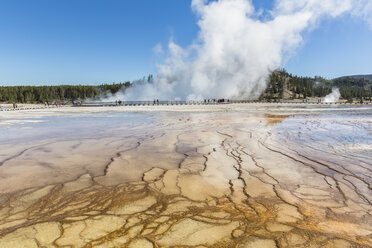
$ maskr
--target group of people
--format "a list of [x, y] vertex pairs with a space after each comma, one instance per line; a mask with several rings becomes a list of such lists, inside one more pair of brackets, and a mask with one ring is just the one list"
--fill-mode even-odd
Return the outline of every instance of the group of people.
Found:
[[57, 108], [58, 105], [65, 105], [65, 103], [63, 102], [58, 103], [57, 101], [53, 102], [52, 103], [50, 102], [46, 102], [44, 103], [45, 107], [48, 106], [48, 107], [52, 105], [53, 106], [54, 104]]
[[230, 99], [216, 99], [218, 100], [214, 99], [204, 99], [204, 103], [217, 103], [215, 102], [219, 103], [223, 103], [225, 102], [229, 103], [230, 101]]

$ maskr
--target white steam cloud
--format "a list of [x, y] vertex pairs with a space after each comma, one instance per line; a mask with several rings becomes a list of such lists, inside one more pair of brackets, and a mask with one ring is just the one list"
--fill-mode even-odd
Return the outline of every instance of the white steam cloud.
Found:
[[[276, 0], [273, 10], [269, 12], [269, 16], [262, 16], [254, 7], [250, 0], [217, 0], [213, 1], [199, 0], [192, 0], [192, 8], [198, 17], [198, 24], [200, 31], [196, 40], [188, 48], [182, 48], [170, 40], [167, 53], [169, 53], [163, 65], [159, 65], [158, 76], [150, 83], [136, 85], [125, 92], [125, 100], [178, 99], [233, 98], [256, 98], [265, 90], [268, 77], [271, 72], [279, 68], [285, 59], [288, 59], [302, 42], [302, 32], [311, 31], [324, 18], [334, 18], [347, 13], [354, 16], [358, 16], [367, 20], [371, 20], [372, 9], [370, 0]], [[157, 52], [163, 52], [162, 46], [158, 45], [153, 49]]]
[[334, 103], [338, 101], [341, 96], [340, 92], [338, 88], [334, 87], [333, 89], [332, 87], [332, 92], [326, 96], [325, 95], [324, 102], [327, 103]]

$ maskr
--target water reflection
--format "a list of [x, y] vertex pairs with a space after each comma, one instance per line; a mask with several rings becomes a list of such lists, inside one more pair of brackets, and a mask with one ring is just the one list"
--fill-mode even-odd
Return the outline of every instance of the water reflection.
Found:
[[286, 119], [290, 117], [290, 115], [274, 115], [268, 114], [267, 116], [266, 114], [266, 119], [267, 125], [271, 125], [273, 126], [277, 125], [281, 123]]

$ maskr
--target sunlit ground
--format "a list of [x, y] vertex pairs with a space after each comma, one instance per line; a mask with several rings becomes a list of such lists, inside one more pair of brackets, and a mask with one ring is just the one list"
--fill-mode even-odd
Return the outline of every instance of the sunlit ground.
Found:
[[139, 108], [134, 113], [126, 112], [131, 108], [92, 109], [72, 108], [15, 112], [0, 116], [0, 247], [296, 247], [372, 247], [372, 135], [372, 106], [308, 107], [242, 104], [218, 107], [210, 106], [190, 108], [184, 106], [175, 111], [169, 107], [154, 107], [153, 111]]

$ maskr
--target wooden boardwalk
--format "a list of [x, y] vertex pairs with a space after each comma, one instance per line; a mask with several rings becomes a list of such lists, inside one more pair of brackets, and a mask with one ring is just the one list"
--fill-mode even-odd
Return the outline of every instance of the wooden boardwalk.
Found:
[[287, 101], [275, 102], [265, 102], [253, 100], [230, 100], [222, 102], [204, 101], [154, 101], [134, 101], [112, 102], [85, 102], [77, 106], [86, 107], [109, 106], [141, 106], [174, 105], [209, 105], [232, 104], [250, 104], [254, 103], [258, 104], [262, 103], [263, 104], [275, 104], [279, 105], [283, 104], [316, 105], [361, 105], [361, 104], [365, 105], [372, 104], [371, 102], [359, 103], [349, 103], [339, 102], [335, 103], [313, 102]]
[[[73, 107], [104, 107], [127, 106], [158, 106], [181, 105], [210, 105], [233, 104], [253, 104], [251, 103], [260, 104], [287, 105], [289, 104], [292, 105], [372, 105], [372, 102], [368, 102], [360, 103], [359, 102], [353, 103], [339, 102], [335, 103], [313, 102], [288, 101], [274, 102], [266, 102], [251, 100], [228, 100], [230, 101], [221, 102], [205, 101], [161, 101], [157, 102], [151, 101], [134, 101], [112, 102], [84, 102], [77, 105], [73, 105]], [[43, 109], [60, 108], [65, 106], [58, 105], [60, 106], [39, 106], [31, 107], [9, 108], [0, 108], [0, 111], [9, 111], [30, 110]], [[64, 105], [67, 106], [72, 106], [70, 105]]]

